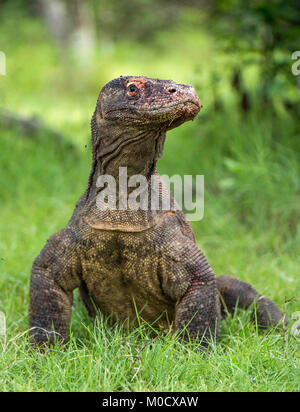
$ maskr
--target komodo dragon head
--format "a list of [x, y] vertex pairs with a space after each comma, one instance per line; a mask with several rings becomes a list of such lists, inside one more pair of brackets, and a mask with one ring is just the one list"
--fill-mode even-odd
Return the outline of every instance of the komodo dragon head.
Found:
[[126, 166], [128, 170], [128, 175], [140, 174], [149, 177], [154, 171], [157, 159], [162, 155], [166, 132], [195, 117], [203, 106], [193, 87], [168, 80], [153, 79], [140, 76], [122, 76], [107, 83], [100, 92], [91, 124], [92, 132], [92, 140], [93, 160], [88, 189], [87, 196], [94, 196], [97, 191], [95, 188], [97, 177], [102, 174], [117, 176], [119, 168]]
[[137, 128], [164, 128], [168, 130], [178, 126], [186, 121], [191, 120], [197, 115], [202, 106], [200, 100], [193, 87], [188, 85], [175, 83], [175, 81], [154, 79], [143, 77], [126, 76], [118, 78], [111, 81], [103, 87], [98, 99], [96, 111], [101, 118], [109, 122], [119, 122], [123, 127], [127, 124]]

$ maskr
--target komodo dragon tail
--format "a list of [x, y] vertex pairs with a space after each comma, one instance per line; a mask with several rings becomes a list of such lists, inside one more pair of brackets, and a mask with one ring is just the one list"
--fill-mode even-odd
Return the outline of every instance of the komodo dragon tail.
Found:
[[233, 313], [236, 307], [244, 309], [249, 308], [253, 303], [254, 309], [252, 316], [252, 320], [257, 320], [258, 327], [265, 328], [275, 325], [284, 327], [285, 323], [285, 318], [283, 313], [279, 309], [273, 301], [257, 292], [250, 284], [242, 281], [232, 276], [223, 275], [216, 278], [218, 291], [222, 308], [221, 308], [223, 317], [227, 313]]

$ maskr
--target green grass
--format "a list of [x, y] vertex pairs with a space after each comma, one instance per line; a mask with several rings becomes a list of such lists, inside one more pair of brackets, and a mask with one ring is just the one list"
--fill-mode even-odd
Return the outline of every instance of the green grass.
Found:
[[151, 337], [149, 328], [145, 327], [131, 331], [118, 327], [111, 328], [103, 319], [93, 325], [88, 320], [81, 305], [77, 305], [77, 311], [72, 323], [72, 334], [69, 345], [63, 351], [59, 348], [54, 348], [43, 354], [28, 351], [26, 338], [22, 335], [14, 337], [3, 345], [0, 358], [4, 365], [1, 369], [1, 386], [4, 391], [240, 391], [299, 391], [299, 357], [297, 360], [297, 347], [290, 335], [285, 336], [274, 331], [260, 335], [250, 324], [248, 318], [244, 313], [229, 319], [223, 325], [219, 343], [207, 354], [184, 348], [170, 334], [159, 334], [156, 338]]
[[[60, 63], [57, 51], [49, 41], [39, 22], [23, 18], [20, 31], [8, 18], [0, 25], [0, 39], [7, 48], [7, 76], [0, 78], [1, 105], [28, 115], [37, 114], [45, 120], [46, 124], [63, 135], [66, 141], [58, 143], [45, 133], [31, 137], [22, 136], [18, 130], [0, 127], [0, 311], [5, 312], [7, 323], [7, 337], [0, 336], [0, 390], [7, 391], [300, 391], [300, 339], [291, 333], [293, 312], [300, 311], [299, 247], [300, 243], [300, 136], [299, 121], [283, 111], [278, 117], [258, 106], [246, 119], [237, 113], [233, 97], [223, 87], [229, 105], [224, 112], [214, 113], [208, 74], [198, 79], [193, 68], [200, 44], [208, 72], [215, 64], [216, 51], [211, 51], [211, 41], [206, 34], [189, 33], [169, 54], [162, 56], [159, 50], [119, 43], [100, 74], [101, 56], [95, 57], [96, 63], [89, 72], [82, 73], [78, 67]], [[203, 220], [192, 224], [200, 247], [205, 253], [216, 274], [232, 274], [251, 283], [262, 293], [274, 300], [288, 315], [290, 322], [285, 332], [276, 330], [261, 333], [249, 321], [250, 313], [240, 311], [223, 322], [218, 343], [205, 355], [185, 348], [168, 333], [161, 333], [154, 339], [146, 325], [132, 331], [119, 327], [111, 327], [105, 318], [94, 324], [76, 298], [72, 318], [70, 343], [63, 352], [57, 347], [43, 354], [28, 350], [28, 296], [31, 265], [49, 236], [66, 224], [77, 200], [85, 189], [90, 166], [89, 122], [100, 87], [114, 76], [128, 73], [134, 69], [134, 73], [195, 83], [206, 108], [195, 121], [184, 125], [168, 134], [164, 155], [157, 165], [162, 174], [205, 174], [205, 214]], [[173, 35], [161, 40], [167, 49]], [[189, 56], [184, 65], [180, 64], [183, 51]], [[140, 53], [139, 62], [133, 56]]]

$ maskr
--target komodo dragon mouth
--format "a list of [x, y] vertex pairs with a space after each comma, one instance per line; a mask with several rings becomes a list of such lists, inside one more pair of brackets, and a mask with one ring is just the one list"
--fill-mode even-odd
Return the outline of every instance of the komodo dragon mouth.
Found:
[[[200, 102], [198, 104], [194, 101], [189, 100], [187, 101], [179, 102], [174, 104], [166, 105], [162, 107], [156, 107], [145, 109], [140, 109], [136, 108], [136, 112], [137, 111], [141, 113], [164, 112], [170, 111], [169, 110], [169, 109], [178, 107], [185, 108], [189, 105], [191, 105], [191, 109], [193, 110], [193, 114], [195, 117], [203, 106]], [[109, 110], [105, 113], [108, 114], [119, 111], [126, 111], [129, 109], [127, 108], [121, 108], [119, 109], [115, 109]]]

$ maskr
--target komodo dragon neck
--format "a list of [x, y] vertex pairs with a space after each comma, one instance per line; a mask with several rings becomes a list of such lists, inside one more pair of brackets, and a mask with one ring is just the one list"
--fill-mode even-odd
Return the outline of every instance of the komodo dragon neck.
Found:
[[[86, 199], [87, 220], [90, 226], [96, 229], [110, 230], [129, 231], [137, 232], [149, 229], [157, 223], [161, 215], [167, 213], [164, 211], [150, 210], [151, 198], [151, 176], [156, 173], [156, 163], [162, 152], [166, 134], [166, 130], [161, 128], [144, 130], [128, 125], [123, 125], [113, 124], [104, 120], [96, 121], [97, 114], [94, 114], [91, 125], [92, 127], [92, 154], [93, 158]], [[120, 168], [126, 167], [127, 179], [127, 183], [132, 176], [137, 175], [143, 175], [147, 180], [147, 186], [149, 210], [100, 210], [97, 206], [97, 197], [104, 188], [98, 186], [98, 177], [105, 175], [111, 176], [115, 179], [116, 185], [116, 203], [119, 208], [121, 195], [120, 193], [119, 178]], [[127, 200], [134, 188], [127, 187], [126, 191], [127, 195]]]
[[131, 127], [128, 125], [120, 125], [102, 120], [96, 124], [96, 112], [93, 117], [91, 125], [92, 131], [92, 154], [93, 158], [91, 171], [88, 185], [87, 198], [88, 202], [93, 201], [101, 189], [97, 188], [97, 180], [100, 175], [109, 175], [115, 178], [118, 198], [118, 193], [119, 173], [120, 167], [126, 167], [128, 180], [132, 175], [140, 175], [145, 176], [148, 181], [155, 170], [157, 160], [161, 156], [166, 135], [166, 130], [161, 128], [144, 130]]

